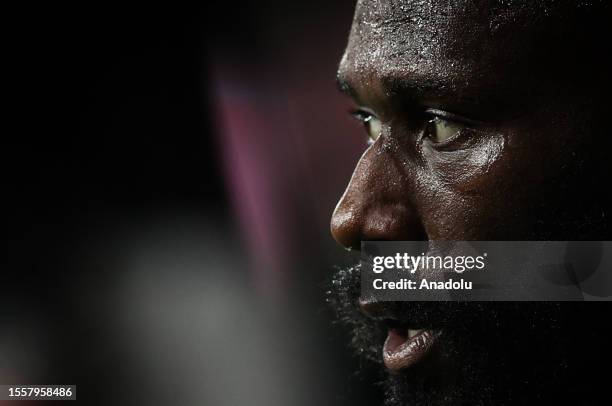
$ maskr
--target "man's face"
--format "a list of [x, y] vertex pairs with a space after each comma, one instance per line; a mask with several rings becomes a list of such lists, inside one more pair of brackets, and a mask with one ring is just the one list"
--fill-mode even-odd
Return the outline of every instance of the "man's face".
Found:
[[[331, 219], [332, 234], [344, 247], [358, 249], [363, 240], [578, 240], [597, 230], [601, 209], [592, 180], [600, 165], [592, 150], [598, 139], [592, 130], [598, 114], [591, 87], [594, 81], [576, 66], [579, 49], [572, 41], [571, 29], [565, 30], [563, 17], [570, 10], [563, 5], [551, 10], [536, 2], [452, 1], [419, 1], [358, 1], [349, 42], [339, 68], [339, 86], [356, 101], [356, 116], [364, 123], [370, 144], [358, 163], [351, 180]], [[338, 275], [340, 314], [356, 327], [359, 351], [370, 351], [381, 359], [382, 344], [398, 328], [431, 328], [436, 334], [444, 330], [436, 356], [425, 357], [434, 367], [404, 360], [384, 360], [396, 383], [393, 393], [405, 392], [397, 387], [409, 385], [406, 374], [414, 381], [431, 374], [429, 370], [454, 364], [464, 375], [451, 377], [457, 393], [458, 382], [484, 382], [492, 366], [479, 350], [494, 353], [497, 345], [510, 374], [509, 343], [533, 355], [554, 352], [546, 342], [532, 339], [530, 331], [539, 327], [538, 335], [557, 328], [558, 308], [550, 304], [527, 309], [513, 306], [429, 306], [405, 303], [361, 303], [362, 310], [369, 318], [351, 312], [357, 269]], [[496, 323], [497, 330], [486, 327], [488, 323]]]
[[[339, 81], [343, 89], [353, 97], [371, 137], [371, 145], [358, 163], [351, 181], [332, 218], [332, 234], [342, 245], [358, 248], [361, 240], [493, 240], [564, 239], [561, 234], [572, 232], [574, 195], [566, 195], [567, 191], [582, 192], [574, 186], [580, 181], [578, 164], [591, 140], [588, 125], [597, 117], [590, 117], [580, 75], [566, 66], [560, 71], [557, 52], [568, 52], [570, 60], [575, 57], [560, 45], [555, 29], [559, 22], [536, 7], [498, 6], [482, 1], [379, 1], [358, 1], [348, 46], [339, 67]], [[566, 239], [577, 239], [575, 233]]]

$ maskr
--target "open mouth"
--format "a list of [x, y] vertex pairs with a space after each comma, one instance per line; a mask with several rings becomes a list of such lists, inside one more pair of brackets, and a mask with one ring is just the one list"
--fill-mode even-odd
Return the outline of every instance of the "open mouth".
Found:
[[442, 335], [442, 329], [432, 328], [431, 323], [424, 319], [408, 321], [402, 321], [395, 317], [393, 308], [387, 304], [364, 297], [360, 297], [358, 304], [362, 313], [371, 319], [387, 333], [382, 352], [383, 363], [389, 371], [395, 372], [409, 368], [423, 361], [435, 348], [436, 343]]
[[388, 330], [387, 337], [384, 344], [382, 354], [384, 363], [387, 369], [391, 371], [399, 371], [410, 367], [416, 364], [432, 351], [435, 343], [440, 335], [440, 331], [428, 329], [414, 329], [398, 326], [388, 326]]

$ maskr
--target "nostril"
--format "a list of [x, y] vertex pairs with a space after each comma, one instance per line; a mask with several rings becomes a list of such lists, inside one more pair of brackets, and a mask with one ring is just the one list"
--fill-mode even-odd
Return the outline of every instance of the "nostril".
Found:
[[361, 239], [372, 241], [422, 241], [428, 239], [424, 228], [415, 211], [406, 205], [397, 203], [380, 206], [370, 210], [362, 226]]
[[348, 249], [361, 250], [361, 241], [426, 241], [428, 237], [422, 224], [414, 211], [404, 205], [396, 204], [357, 209], [340, 204], [333, 214], [330, 226], [331, 232], [335, 240], [341, 245]]

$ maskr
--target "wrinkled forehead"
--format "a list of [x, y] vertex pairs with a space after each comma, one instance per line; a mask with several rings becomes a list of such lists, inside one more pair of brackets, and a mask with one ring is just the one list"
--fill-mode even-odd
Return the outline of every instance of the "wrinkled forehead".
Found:
[[509, 90], [518, 84], [534, 81], [537, 69], [533, 69], [543, 32], [551, 32], [561, 22], [553, 16], [558, 10], [547, 9], [542, 2], [527, 1], [407, 0], [358, 0], [349, 42], [339, 70], [340, 76], [360, 85], [373, 85], [377, 82], [393, 81], [407, 78], [417, 86], [467, 89], [473, 87], [475, 92], [481, 93], [487, 88], [491, 93]]

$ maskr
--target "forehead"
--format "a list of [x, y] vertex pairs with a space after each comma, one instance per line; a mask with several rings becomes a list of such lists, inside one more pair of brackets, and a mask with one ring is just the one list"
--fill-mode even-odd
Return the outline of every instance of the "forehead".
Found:
[[549, 10], [533, 1], [513, 2], [450, 0], [406, 0], [400, 1], [378, 0], [359, 0], [357, 5], [349, 42], [339, 69], [339, 77], [355, 88], [379, 89], [386, 92], [399, 81], [408, 87], [413, 87], [415, 94], [435, 91], [459, 94], [467, 99], [484, 98], [491, 96], [504, 97], [510, 92], [533, 85], [535, 80], [533, 66], [537, 52], [534, 39], [550, 27], [554, 21]]

